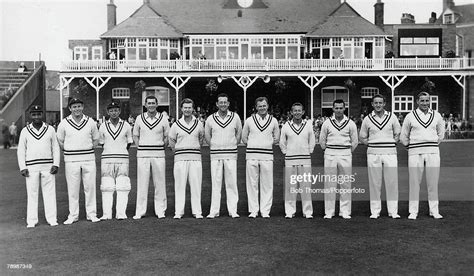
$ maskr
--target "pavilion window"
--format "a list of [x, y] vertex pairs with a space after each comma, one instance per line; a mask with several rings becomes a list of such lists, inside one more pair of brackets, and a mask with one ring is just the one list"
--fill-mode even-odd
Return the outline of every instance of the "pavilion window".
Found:
[[394, 111], [392, 112], [397, 112], [406, 113], [411, 112], [413, 109], [413, 96], [395, 96], [394, 99]]
[[354, 58], [357, 59], [363, 59], [364, 57], [364, 42], [363, 38], [354, 38]]
[[206, 38], [204, 40], [204, 54], [207, 60], [208, 59], [215, 59], [215, 50], [214, 39]]
[[74, 60], [87, 60], [88, 58], [88, 47], [86, 46], [77, 46], [75, 47], [74, 48]]
[[437, 112], [438, 108], [438, 96], [430, 96], [430, 105], [431, 105], [430, 107], [432, 110], [436, 110]]
[[382, 37], [377, 37], [376, 39], [375, 37], [374, 52], [374, 58], [379, 59], [384, 58], [385, 51], [384, 42], [384, 38]]
[[342, 43], [344, 58], [347, 59], [352, 59], [352, 38], [343, 38], [343, 42]]
[[149, 58], [152, 60], [158, 60], [159, 58], [158, 52], [159, 48], [158, 49], [159, 41], [157, 38], [150, 38], [149, 51]]
[[400, 50], [401, 56], [435, 56], [439, 55], [439, 51], [440, 41], [438, 37], [400, 37]]

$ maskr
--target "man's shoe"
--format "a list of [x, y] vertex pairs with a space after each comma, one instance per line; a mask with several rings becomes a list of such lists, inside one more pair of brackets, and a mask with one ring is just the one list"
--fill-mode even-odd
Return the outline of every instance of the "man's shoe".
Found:
[[164, 219], [165, 217], [165, 215], [163, 214], [157, 215], [157, 218], [160, 219]]
[[65, 225], [71, 225], [73, 223], [78, 221], [79, 220], [75, 219], [68, 218], [67, 220], [62, 223]]
[[401, 218], [400, 215], [396, 214], [395, 214], [388, 215], [394, 219], [400, 219]]
[[256, 218], [258, 215], [258, 213], [250, 213], [248, 217], [251, 218]]
[[417, 214], [411, 213], [408, 217], [409, 220], [416, 220], [417, 218]]
[[229, 215], [233, 218], [239, 218], [240, 216], [236, 213], [234, 214]]
[[288, 214], [284, 217], [287, 219], [292, 219], [294, 216], [294, 214], [290, 215], [291, 214]]
[[219, 217], [219, 214], [210, 214], [206, 217], [209, 219], [213, 219]]
[[198, 214], [194, 216], [196, 217], [194, 218], [199, 219], [203, 219], [203, 216], [200, 214]]
[[369, 217], [372, 219], [376, 219], [380, 216], [379, 215], [373, 214]]
[[441, 219], [444, 217], [438, 213], [435, 213], [430, 215], [435, 219]]
[[102, 221], [103, 220], [111, 220], [112, 218], [113, 217], [103, 216], [99, 219]]
[[35, 224], [27, 224], [27, 228], [34, 228], [35, 226]]
[[176, 215], [172, 218], [176, 219], [180, 219], [183, 217], [180, 215]]
[[313, 219], [313, 216], [311, 215], [305, 215], [304, 217], [307, 219]]
[[324, 219], [332, 219], [333, 216], [331, 215], [326, 215], [325, 214]]
[[344, 219], [351, 219], [351, 216], [347, 214], [343, 214], [342, 217]]
[[93, 217], [89, 219], [91, 222], [95, 223], [100, 221], [100, 219], [96, 217]]
[[126, 220], [127, 218], [127, 216], [117, 216], [116, 219], [119, 220]]
[[134, 221], [135, 220], [138, 220], [142, 218], [141, 216], [137, 215], [133, 216]]
[[262, 218], [270, 218], [270, 215], [268, 214], [262, 214], [262, 216], [261, 214]]
[[53, 226], [58, 226], [58, 223], [56, 222], [52, 222], [54, 223], [50, 223], [50, 226], [55, 227]]

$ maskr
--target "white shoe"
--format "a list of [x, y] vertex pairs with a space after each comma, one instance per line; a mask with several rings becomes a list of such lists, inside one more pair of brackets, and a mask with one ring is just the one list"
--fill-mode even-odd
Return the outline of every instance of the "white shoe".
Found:
[[379, 215], [373, 214], [369, 217], [372, 219], [376, 219], [380, 216]]
[[116, 219], [119, 220], [126, 220], [127, 218], [127, 216], [117, 216]]
[[135, 220], [138, 220], [142, 218], [141, 216], [137, 215], [133, 216], [134, 221]]
[[270, 218], [270, 215], [268, 214], [262, 214], [262, 216], [261, 214], [262, 218]]
[[161, 214], [156, 217], [159, 219], [164, 219], [165, 217], [165, 215], [163, 214]]
[[176, 215], [172, 218], [176, 219], [180, 219], [183, 217], [180, 215]]
[[351, 216], [347, 214], [343, 214], [342, 217], [344, 219], [351, 219]]
[[411, 213], [408, 217], [408, 219], [412, 220], [416, 220], [417, 218], [417, 214]]
[[250, 213], [248, 217], [250, 218], [254, 218], [255, 219], [258, 215], [258, 213], [254, 212], [255, 213]]
[[326, 215], [325, 214], [324, 219], [332, 219], [333, 215]]
[[209, 219], [213, 219], [219, 217], [219, 214], [210, 214], [206, 217]]
[[27, 224], [27, 228], [34, 228], [35, 226], [35, 224]]
[[54, 223], [50, 223], [50, 226], [55, 227], [53, 226], [58, 226], [58, 223], [56, 222], [52, 222]]
[[287, 219], [292, 219], [294, 217], [294, 213], [293, 215], [288, 214], [284, 217]]
[[441, 219], [444, 217], [438, 213], [435, 213], [430, 215], [435, 219]]
[[401, 218], [400, 215], [396, 214], [395, 214], [388, 215], [394, 219], [400, 219]]
[[313, 219], [313, 216], [311, 215], [305, 215], [304, 217], [307, 219]]
[[198, 214], [194, 216], [196, 217], [194, 218], [199, 219], [203, 219], [203, 216], [200, 214]]
[[101, 221], [100, 220], [100, 219], [96, 217], [91, 217], [93, 218], [87, 219], [94, 223]]
[[112, 218], [113, 217], [103, 216], [99, 219], [102, 221], [103, 220], [111, 220]]
[[234, 214], [229, 215], [233, 218], [240, 218], [240, 216], [236, 213]]
[[79, 220], [75, 219], [68, 218], [67, 220], [62, 223], [65, 225], [69, 225], [73, 223], [78, 221]]

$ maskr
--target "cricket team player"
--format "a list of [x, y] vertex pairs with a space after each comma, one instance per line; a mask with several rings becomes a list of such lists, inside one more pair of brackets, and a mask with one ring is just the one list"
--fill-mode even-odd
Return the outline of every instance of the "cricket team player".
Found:
[[[289, 179], [293, 176], [311, 174], [311, 154], [313, 153], [315, 145], [315, 136], [313, 132], [312, 123], [310, 120], [304, 120], [302, 116], [305, 112], [302, 103], [294, 103], [291, 108], [292, 120], [284, 124], [281, 130], [279, 145], [285, 157], [285, 217], [289, 219], [293, 218], [296, 212], [296, 204], [298, 183], [292, 184]], [[307, 189], [311, 188], [311, 183], [308, 181], [301, 181], [299, 186], [302, 204], [302, 208], [303, 216], [308, 219], [313, 219], [313, 210], [311, 193]]]
[[191, 206], [193, 216], [198, 219], [202, 219], [201, 200], [202, 169], [201, 154], [201, 147], [204, 141], [204, 128], [199, 120], [193, 115], [194, 109], [194, 100], [186, 98], [181, 101], [181, 110], [184, 115], [172, 125], [169, 132], [169, 146], [173, 149], [174, 155], [175, 200], [175, 219], [181, 219], [184, 214], [187, 181], [189, 181], [191, 196]]
[[440, 219], [444, 217], [439, 213], [438, 186], [440, 167], [440, 162], [439, 143], [443, 140], [445, 129], [445, 124], [441, 115], [430, 108], [430, 94], [426, 92], [420, 92], [417, 97], [417, 102], [418, 108], [407, 115], [404, 120], [400, 136], [400, 140], [402, 144], [408, 147], [409, 186], [409, 214], [408, 219], [415, 220], [417, 217], [419, 209], [419, 190], [425, 166], [426, 166], [426, 178], [428, 194], [429, 212], [430, 216], [436, 219]]
[[367, 155], [368, 177], [369, 181], [371, 218], [376, 219], [380, 216], [381, 208], [381, 201], [380, 197], [382, 185], [382, 174], [385, 181], [387, 206], [388, 215], [395, 219], [401, 218], [398, 214], [398, 165], [396, 145], [399, 139], [400, 131], [400, 125], [396, 116], [384, 109], [386, 104], [385, 97], [380, 94], [372, 96], [372, 102], [373, 112], [365, 117], [362, 123], [359, 135], [360, 141], [367, 146]]
[[[280, 133], [278, 122], [274, 117], [268, 114], [268, 99], [265, 97], [260, 97], [255, 100], [255, 106], [257, 113], [248, 118], [245, 123], [242, 132], [242, 142], [247, 145], [246, 154], [246, 183], [248, 200], [249, 218], [257, 218], [259, 211], [263, 218], [269, 218], [273, 199], [273, 145], [278, 144]], [[259, 202], [259, 181], [260, 183], [260, 205]]]
[[128, 195], [131, 188], [131, 184], [129, 176], [129, 155], [128, 150], [133, 142], [131, 126], [119, 117], [121, 110], [120, 103], [113, 101], [107, 107], [107, 112], [110, 118], [101, 125], [99, 129], [100, 138], [99, 143], [103, 146], [103, 150], [101, 158], [101, 183], [100, 187], [102, 194], [102, 200], [103, 216], [99, 219], [104, 220], [112, 220], [113, 195], [116, 190], [117, 195], [116, 198], [116, 219], [127, 219], [126, 211], [128, 200]]
[[212, 192], [210, 214], [206, 217], [211, 219], [218, 217], [220, 212], [221, 192], [223, 177], [225, 182], [227, 199], [227, 207], [229, 215], [233, 218], [238, 218], [237, 207], [238, 200], [237, 175], [237, 146], [241, 139], [242, 129], [241, 120], [237, 113], [228, 110], [230, 102], [227, 94], [222, 93], [217, 96], [217, 103], [218, 111], [207, 118], [205, 125], [205, 139], [210, 146], [211, 168]]
[[147, 96], [145, 99], [145, 106], [147, 111], [137, 116], [133, 130], [133, 139], [137, 147], [137, 191], [136, 212], [133, 219], [139, 219], [146, 215], [148, 191], [150, 175], [151, 174], [155, 188], [154, 193], [154, 205], [155, 215], [160, 219], [165, 218], [165, 212], [167, 208], [166, 186], [165, 179], [165, 147], [168, 142], [169, 123], [162, 113], [157, 112], [158, 101], [155, 96]]
[[82, 100], [73, 97], [68, 105], [71, 115], [62, 120], [58, 126], [57, 133], [58, 142], [64, 152], [65, 170], [66, 180], [68, 189], [69, 207], [69, 215], [64, 224], [68, 225], [78, 221], [79, 215], [79, 195], [81, 179], [82, 179], [85, 196], [86, 218], [94, 223], [99, 221], [96, 214], [96, 168], [94, 148], [98, 145], [99, 139], [99, 132], [95, 121], [89, 117], [83, 114], [84, 105]]
[[337, 182], [335, 182], [333, 177], [325, 177], [324, 187], [325, 191], [324, 197], [325, 199], [325, 219], [331, 219], [335, 214], [336, 188], [339, 183], [341, 188], [340, 201], [340, 206], [339, 215], [345, 219], [351, 219], [351, 193], [347, 191], [351, 190], [351, 184], [349, 176], [352, 174], [352, 153], [358, 145], [358, 139], [357, 128], [354, 122], [344, 115], [345, 107], [345, 103], [342, 99], [338, 99], [333, 102], [333, 116], [324, 122], [321, 128], [320, 137], [320, 145], [324, 152], [324, 172], [325, 176], [337, 176]]
[[33, 228], [38, 222], [38, 206], [39, 186], [41, 186], [46, 220], [52, 226], [57, 226], [57, 215], [55, 181], [55, 175], [58, 171], [60, 160], [60, 151], [54, 128], [50, 126], [42, 121], [43, 113], [42, 107], [38, 105], [34, 105], [30, 110], [30, 116], [32, 123], [25, 126], [22, 130], [20, 134], [17, 152], [18, 162], [21, 175], [26, 179], [27, 197], [27, 228]]

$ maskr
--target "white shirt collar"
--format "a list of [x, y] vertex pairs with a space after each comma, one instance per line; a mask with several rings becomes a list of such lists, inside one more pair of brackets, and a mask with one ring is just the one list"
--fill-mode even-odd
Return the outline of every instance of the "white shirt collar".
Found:
[[255, 115], [259, 121], [267, 121], [269, 116], [268, 112], [263, 118], [257, 113]]
[[[384, 113], [382, 117], [387, 116], [388, 116], [389, 112], [388, 114], [388, 111], [384, 110]], [[374, 110], [373, 112], [372, 110], [371, 115], [372, 117], [376, 117], [377, 116]]]
[[[185, 120], [184, 117], [184, 115], [179, 119], [181, 123], [188, 124]], [[196, 121], [196, 117], [193, 115], [191, 116], [192, 118], [189, 124], [193, 124], [194, 122], [195, 119]]]
[[[422, 112], [420, 108], [417, 108], [416, 111], [418, 114], [423, 115], [421, 114], [425, 115], [425, 114], [423, 111]], [[434, 111], [430, 108], [428, 108], [428, 110], [427, 114], [431, 115], [433, 112]]]
[[344, 123], [347, 119], [348, 121], [348, 117], [345, 115], [343, 115], [343, 118], [340, 122], [336, 119], [334, 113], [331, 118], [331, 120], [332, 120], [337, 123], [340, 124]]

